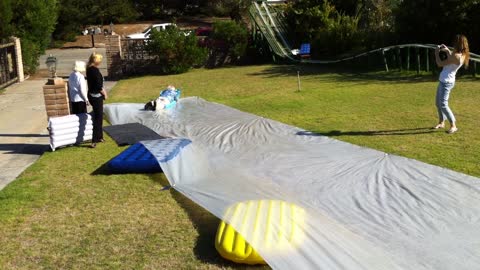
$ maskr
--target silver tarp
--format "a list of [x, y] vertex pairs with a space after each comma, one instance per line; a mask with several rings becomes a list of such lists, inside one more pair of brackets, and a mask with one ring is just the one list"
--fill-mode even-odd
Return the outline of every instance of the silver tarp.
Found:
[[[141, 123], [164, 136], [188, 138], [192, 141], [175, 159], [160, 164], [173, 187], [218, 217], [229, 223], [251, 243], [273, 269], [365, 269], [371, 270], [400, 269], [465, 270], [480, 269], [480, 179], [436, 166], [358, 146], [310, 133], [304, 130], [250, 114], [222, 105], [192, 97], [181, 99], [174, 109], [162, 112], [143, 111], [143, 104], [110, 104], [105, 106], [105, 112], [111, 124]], [[289, 220], [303, 232], [297, 241], [287, 246], [263, 245], [259, 240], [255, 226], [246, 226], [244, 221], [226, 213], [228, 208], [238, 203], [254, 200], [278, 200], [291, 203], [305, 210], [304, 218]], [[274, 232], [274, 237], [282, 238], [282, 221], [269, 217], [267, 221]], [[274, 243], [282, 239], [268, 239]]]

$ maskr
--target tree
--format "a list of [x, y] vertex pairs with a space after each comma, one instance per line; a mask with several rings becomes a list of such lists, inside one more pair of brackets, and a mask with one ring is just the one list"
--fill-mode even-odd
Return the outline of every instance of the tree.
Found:
[[60, 0], [58, 22], [57, 26], [54, 33], [54, 38], [58, 40], [64, 40], [73, 41], [75, 38], [86, 25], [109, 24], [110, 22], [121, 23], [131, 21], [138, 17], [138, 13], [130, 0], [86, 0], [82, 1], [70, 0]]
[[[247, 29], [240, 24], [233, 21], [219, 21], [214, 23], [213, 28], [212, 39], [218, 41], [225, 46], [220, 49], [224, 49], [228, 56], [232, 59], [237, 59], [245, 54], [248, 42], [248, 34]], [[216, 49], [215, 47], [211, 49]]]
[[394, 11], [401, 0], [362, 0], [360, 2], [358, 10], [360, 18], [359, 24], [359, 28], [364, 34], [366, 48], [371, 49], [385, 46], [390, 44], [395, 40], [394, 36], [395, 16]]
[[393, 28], [394, 22], [394, 15], [393, 11], [399, 5], [399, 0], [363, 0], [359, 2], [358, 11], [361, 17], [360, 24], [362, 28], [369, 29], [372, 31], [389, 31]]
[[442, 1], [420, 0], [403, 0], [399, 5], [396, 11], [396, 32], [401, 42], [412, 42], [433, 43], [437, 44], [442, 43], [450, 43], [455, 34], [462, 33], [470, 38], [471, 48], [479, 51], [480, 45], [477, 38], [480, 34], [480, 27], [478, 24], [478, 12], [480, 12], [480, 1], [476, 0], [454, 0]]
[[95, 1], [100, 5], [98, 18], [101, 25], [106, 24], [111, 22], [115, 22], [122, 23], [132, 21], [138, 17], [138, 13], [133, 7], [132, 1], [128, 0], [99, 0]]
[[206, 50], [204, 48], [200, 48], [197, 44], [197, 38], [194, 34], [187, 35], [182, 31], [175, 27], [170, 27], [162, 31], [153, 30], [149, 40], [148, 41], [146, 47], [150, 54], [155, 57], [155, 61], [162, 73], [168, 74], [173, 73], [182, 73], [187, 71], [194, 66], [203, 64], [206, 58], [207, 54]]
[[231, 19], [237, 22], [243, 22], [246, 15], [249, 7], [252, 1], [246, 0], [213, 0], [208, 3], [209, 7], [213, 10], [214, 14], [218, 16], [230, 16]]
[[163, 3], [162, 1], [152, 0], [137, 0], [132, 2], [135, 8], [140, 14], [141, 18], [148, 20], [154, 19], [159, 14], [161, 13]]
[[312, 55], [317, 56], [320, 54], [338, 54], [347, 52], [358, 47], [362, 42], [361, 34], [358, 28], [359, 17], [347, 15], [338, 11], [332, 3], [327, 0], [298, 0], [288, 5], [286, 9], [286, 19], [296, 43], [308, 42], [312, 43]]
[[13, 17], [11, 21], [12, 33], [21, 39], [24, 68], [27, 73], [33, 73], [36, 69], [38, 65], [38, 59], [45, 51], [45, 50], [51, 41], [51, 35], [54, 29], [57, 19], [57, 1], [53, 0], [18, 0], [11, 3]]
[[2, 39], [5, 39], [11, 36], [12, 32], [11, 19], [12, 21], [13, 16], [11, 4], [11, 0], [0, 0], [0, 44]]
[[74, 41], [76, 37], [80, 32], [88, 20], [88, 16], [82, 8], [79, 1], [67, 0], [61, 0], [59, 7], [59, 12], [58, 21], [53, 36], [57, 40]]

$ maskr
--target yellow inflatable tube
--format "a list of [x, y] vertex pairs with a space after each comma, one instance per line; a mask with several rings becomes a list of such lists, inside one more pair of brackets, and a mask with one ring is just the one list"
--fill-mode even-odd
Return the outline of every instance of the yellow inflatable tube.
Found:
[[[288, 252], [289, 249], [297, 246], [302, 240], [304, 236], [303, 226], [304, 228], [305, 211], [301, 208], [291, 203], [278, 200], [257, 200], [238, 203], [228, 208], [224, 217], [229, 223], [222, 221], [219, 225], [216, 236], [215, 242], [215, 246], [220, 255], [224, 258], [237, 263], [254, 264], [266, 264], [262, 257], [255, 251], [255, 247], [266, 252], [273, 252], [277, 254], [283, 252]], [[243, 235], [250, 239], [251, 244], [246, 241]], [[233, 227], [239, 228], [237, 232]]]

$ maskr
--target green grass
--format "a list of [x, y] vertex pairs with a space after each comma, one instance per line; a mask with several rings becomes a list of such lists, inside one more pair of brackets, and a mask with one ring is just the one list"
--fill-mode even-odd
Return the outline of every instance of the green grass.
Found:
[[[105, 163], [124, 149], [117, 147], [107, 135], [107, 142], [94, 149], [83, 147], [69, 147], [45, 154], [16, 180], [0, 192], [0, 269], [244, 269], [220, 258], [212, 244], [219, 220], [174, 190], [161, 191], [167, 182], [163, 174], [148, 175], [144, 174], [109, 175], [104, 167]], [[345, 141], [420, 160], [480, 177], [480, 159], [479, 120], [480, 80], [460, 79], [451, 95], [451, 106], [456, 114], [460, 131], [453, 135], [428, 129], [436, 123], [434, 99], [437, 82], [429, 76], [418, 77], [413, 74], [379, 73], [360, 74], [344, 73], [331, 73], [327, 70], [302, 67], [302, 90], [297, 93], [296, 68], [291, 66], [252, 66], [209, 70], [195, 70], [186, 74], [170, 76], [150, 76], [120, 81], [111, 93], [108, 102], [145, 102], [156, 97], [166, 85], [173, 84], [183, 89], [184, 96], [196, 96], [333, 137]]]

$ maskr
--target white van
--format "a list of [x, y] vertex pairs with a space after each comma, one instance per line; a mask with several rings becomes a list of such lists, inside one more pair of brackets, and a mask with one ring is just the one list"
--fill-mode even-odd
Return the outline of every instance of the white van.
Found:
[[176, 25], [172, 23], [163, 23], [161, 24], [155, 24], [151, 26], [146, 29], [141, 33], [136, 33], [128, 35], [127, 34], [127, 38], [136, 39], [148, 39], [151, 33], [152, 29], [156, 29], [157, 31], [161, 31], [165, 30], [169, 27], [176, 27]]

